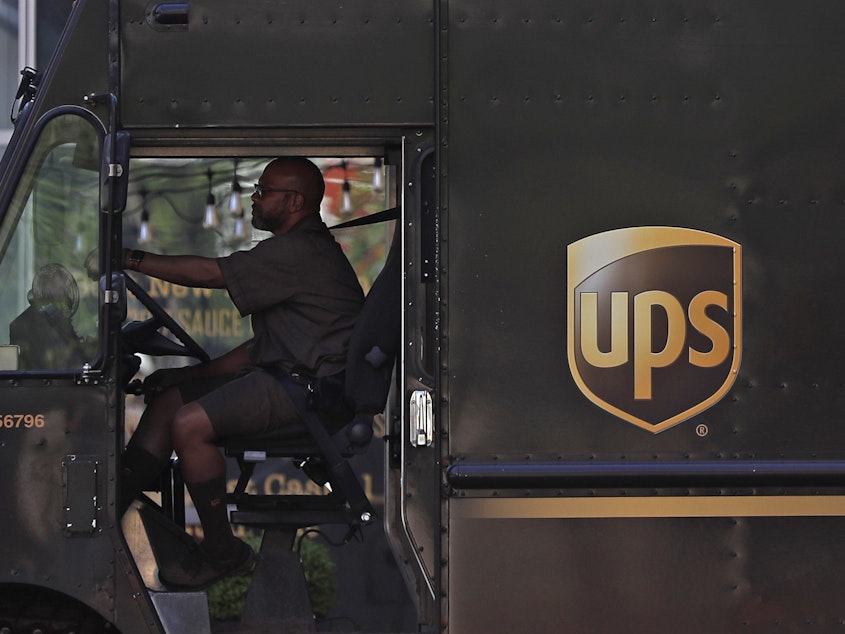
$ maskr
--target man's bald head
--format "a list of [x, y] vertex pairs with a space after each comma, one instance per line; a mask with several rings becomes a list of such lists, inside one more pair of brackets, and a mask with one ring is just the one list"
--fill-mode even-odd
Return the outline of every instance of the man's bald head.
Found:
[[302, 194], [304, 201], [303, 208], [311, 213], [319, 211], [325, 190], [325, 183], [320, 169], [310, 160], [300, 157], [280, 157], [268, 164], [264, 171], [263, 178], [265, 186], [273, 188], [282, 188], [295, 190]]

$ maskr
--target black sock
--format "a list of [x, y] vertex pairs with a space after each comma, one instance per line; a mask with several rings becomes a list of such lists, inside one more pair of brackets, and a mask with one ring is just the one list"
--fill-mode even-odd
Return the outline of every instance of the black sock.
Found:
[[236, 541], [232, 533], [229, 521], [226, 500], [226, 480], [224, 476], [205, 481], [196, 483], [185, 482], [203, 528], [203, 548], [207, 554], [216, 559], [227, 559], [234, 554]]
[[130, 443], [126, 448], [122, 456], [121, 465], [121, 476], [118, 499], [118, 518], [122, 516], [137, 496], [158, 478], [165, 466], [160, 460], [144, 449]]

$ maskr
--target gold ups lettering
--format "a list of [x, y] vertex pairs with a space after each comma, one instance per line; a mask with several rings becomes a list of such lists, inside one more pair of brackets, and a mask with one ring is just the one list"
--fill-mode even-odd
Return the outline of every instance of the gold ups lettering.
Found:
[[720, 400], [730, 388], [738, 373], [741, 345], [741, 257], [739, 244], [716, 235], [689, 229], [666, 227], [638, 227], [611, 231], [582, 239], [568, 246], [568, 356], [571, 373], [582, 392], [599, 407], [631, 423], [657, 433], [698, 414]]

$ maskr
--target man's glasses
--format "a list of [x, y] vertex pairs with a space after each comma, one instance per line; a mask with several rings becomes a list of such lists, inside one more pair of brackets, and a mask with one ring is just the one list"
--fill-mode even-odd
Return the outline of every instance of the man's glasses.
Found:
[[258, 198], [263, 198], [266, 193], [283, 192], [302, 193], [297, 190], [273, 188], [266, 187], [256, 182], [253, 186], [254, 190], [254, 194], [258, 196]]

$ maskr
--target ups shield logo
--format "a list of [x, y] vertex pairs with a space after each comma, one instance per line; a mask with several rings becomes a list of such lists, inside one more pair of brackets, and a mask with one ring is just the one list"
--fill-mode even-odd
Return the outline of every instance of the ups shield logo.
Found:
[[698, 414], [719, 401], [731, 387], [738, 373], [741, 347], [741, 245], [717, 235], [689, 229], [668, 227], [635, 227], [606, 232], [580, 240], [568, 246], [568, 357], [571, 373], [582, 392], [600, 408], [655, 434]]

